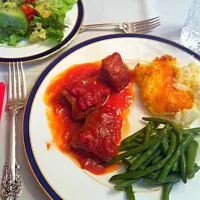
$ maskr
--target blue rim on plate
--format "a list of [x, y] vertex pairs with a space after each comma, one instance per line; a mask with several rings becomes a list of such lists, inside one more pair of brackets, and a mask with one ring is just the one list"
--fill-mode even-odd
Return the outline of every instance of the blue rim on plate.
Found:
[[51, 187], [45, 179], [42, 174], [37, 164], [32, 151], [31, 146], [29, 134], [29, 126], [30, 114], [32, 106], [32, 103], [37, 92], [37, 91], [44, 79], [47, 75], [54, 67], [58, 63], [67, 56], [79, 49], [90, 44], [100, 41], [109, 39], [120, 38], [141, 38], [153, 40], [168, 44], [184, 51], [196, 58], [196, 59], [200, 61], [200, 55], [192, 51], [181, 45], [171, 41], [155, 36], [148, 35], [134, 34], [113, 34], [115, 35], [110, 35], [102, 36], [88, 40], [77, 45], [73, 47], [65, 52], [51, 63], [44, 71], [39, 77], [34, 86], [31, 92], [27, 102], [25, 111], [24, 116], [23, 133], [23, 137], [24, 147], [27, 158], [28, 161], [32, 171], [37, 180], [45, 192], [49, 197], [53, 199], [60, 200], [62, 199]]
[[82, 0], [78, 0], [77, 4], [78, 8], [78, 16], [75, 25], [73, 29], [67, 37], [60, 43], [54, 47], [46, 51], [35, 55], [23, 57], [21, 58], [1, 58], [0, 56], [0, 63], [14, 62], [21, 61], [25, 62], [30, 61], [37, 60], [43, 58], [56, 52], [62, 48], [70, 42], [78, 32], [82, 24], [84, 15], [84, 10]]

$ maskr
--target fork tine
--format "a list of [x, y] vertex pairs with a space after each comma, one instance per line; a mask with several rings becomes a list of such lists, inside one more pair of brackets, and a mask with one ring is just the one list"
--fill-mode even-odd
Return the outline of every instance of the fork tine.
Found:
[[145, 27], [145, 26], [141, 28], [142, 27], [134, 29], [137, 31], [135, 32], [139, 32], [142, 33], [152, 31], [150, 30], [160, 25], [161, 24], [159, 21], [158, 23], [148, 26]]
[[21, 60], [20, 64], [21, 78], [22, 76], [21, 80], [22, 80], [21, 84], [22, 94], [22, 98], [26, 98], [26, 83], [25, 76], [23, 68], [23, 64]]
[[134, 26], [140, 28], [138, 27], [142, 27], [152, 25], [158, 23], [160, 23], [160, 19], [156, 19], [158, 20], [155, 20], [143, 23], [135, 24], [134, 25]]
[[11, 64], [9, 61], [9, 65], [8, 78], [8, 100], [11, 100], [13, 96], [12, 93], [12, 74], [11, 76], [12, 73]]
[[16, 93], [17, 94], [16, 78], [16, 75], [15, 62], [13, 62], [12, 67], [13, 74], [12, 77], [13, 81], [12, 82], [12, 89], [13, 93], [12, 91], [13, 97], [15, 100], [17, 97]]
[[152, 18], [145, 20], [134, 22], [134, 24], [140, 24], [147, 23], [151, 23], [153, 21], [158, 21], [156, 20], [160, 21], [160, 17], [155, 17], [153, 18]]
[[21, 87], [22, 83], [21, 85], [21, 80], [20, 76], [21, 78], [19, 67], [19, 62], [17, 62], [17, 82], [18, 94], [18, 98], [22, 98], [22, 85]]

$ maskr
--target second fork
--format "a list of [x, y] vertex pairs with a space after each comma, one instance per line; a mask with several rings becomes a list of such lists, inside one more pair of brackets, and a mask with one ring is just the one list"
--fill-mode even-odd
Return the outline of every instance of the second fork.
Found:
[[81, 33], [87, 30], [94, 29], [92, 30], [99, 28], [103, 28], [108, 27], [113, 29], [116, 28], [123, 30], [126, 33], [144, 33], [142, 34], [149, 32], [154, 28], [155, 28], [160, 25], [161, 25], [160, 18], [161, 17], [156, 17], [145, 20], [136, 22], [131, 22], [113, 23], [108, 23], [96, 24], [82, 25], [81, 29], [80, 29], [79, 33]]
[[25, 103], [26, 95], [26, 88], [25, 77], [23, 69], [23, 64], [18, 62], [16, 63], [12, 62], [14, 63], [9, 63], [8, 84], [7, 102], [6, 106], [8, 111], [10, 115], [10, 122], [8, 126], [9, 129], [8, 134], [9, 140], [9, 144], [8, 161], [5, 165], [5, 166], [1, 187], [1, 198], [7, 200], [11, 200], [9, 199], [15, 200], [21, 194], [22, 188], [20, 173], [20, 167], [16, 160], [16, 120], [20, 110], [24, 107]]

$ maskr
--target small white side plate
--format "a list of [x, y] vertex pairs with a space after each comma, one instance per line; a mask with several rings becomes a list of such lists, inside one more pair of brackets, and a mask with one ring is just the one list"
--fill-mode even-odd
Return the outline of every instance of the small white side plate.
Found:
[[19, 61], [28, 61], [41, 59], [41, 58], [49, 56], [62, 48], [66, 45], [71, 41], [72, 41], [78, 32], [83, 20], [84, 11], [83, 10], [83, 5], [81, 0], [78, 0], [77, 4], [74, 5], [73, 8], [66, 13], [65, 21], [69, 21], [69, 27], [64, 29], [64, 37], [61, 43], [58, 44], [52, 41], [46, 40], [46, 41], [34, 44], [30, 44], [25, 40], [21, 42], [15, 47], [8, 46], [4, 44], [0, 44], [0, 62]]

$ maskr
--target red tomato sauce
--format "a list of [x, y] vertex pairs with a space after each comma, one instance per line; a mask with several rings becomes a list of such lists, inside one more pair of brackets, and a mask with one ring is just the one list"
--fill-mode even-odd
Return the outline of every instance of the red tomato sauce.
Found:
[[49, 142], [46, 142], [46, 146], [47, 150], [50, 150], [52, 146], [53, 145]]
[[[44, 95], [44, 101], [47, 106], [46, 114], [47, 116], [49, 126], [51, 130], [53, 141], [57, 148], [64, 153], [73, 159], [81, 168], [86, 170], [94, 174], [99, 175], [105, 174], [115, 170], [121, 165], [117, 163], [111, 166], [105, 167], [104, 162], [92, 154], [87, 152], [82, 149], [78, 149], [72, 148], [69, 144], [73, 135], [74, 135], [79, 128], [83, 125], [82, 121], [78, 122], [74, 121], [71, 117], [71, 109], [69, 104], [67, 104], [64, 98], [60, 92], [64, 86], [73, 82], [90, 77], [96, 75], [100, 73], [101, 62], [96, 62], [94, 63], [88, 63], [76, 65], [73, 66], [67, 70], [60, 74], [52, 80], [46, 91]], [[106, 101], [104, 105], [111, 107], [117, 111], [115, 112], [120, 112], [120, 116], [124, 122], [120, 126], [119, 135], [116, 142], [119, 144], [122, 138], [122, 135], [126, 135], [129, 130], [129, 125], [127, 117], [130, 107], [133, 103], [134, 99], [133, 82], [132, 82], [122, 91], [117, 93], [113, 91]]]

